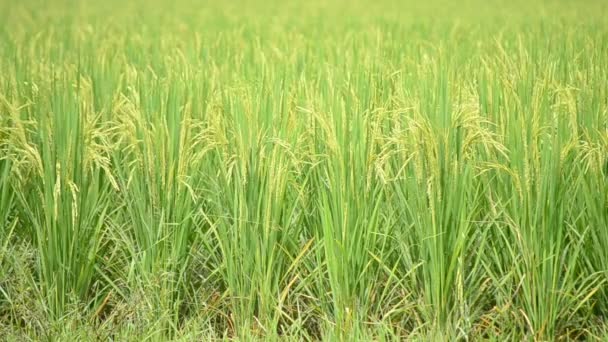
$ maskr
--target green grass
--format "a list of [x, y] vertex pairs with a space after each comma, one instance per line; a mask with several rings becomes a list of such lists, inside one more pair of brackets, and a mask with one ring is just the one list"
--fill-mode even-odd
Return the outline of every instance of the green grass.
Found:
[[120, 1], [0, 1], [0, 340], [9, 340], [365, 340], [491, 340], [604, 340], [608, 339], [608, 27], [608, 4], [593, 0], [465, 1], [290, 2]]

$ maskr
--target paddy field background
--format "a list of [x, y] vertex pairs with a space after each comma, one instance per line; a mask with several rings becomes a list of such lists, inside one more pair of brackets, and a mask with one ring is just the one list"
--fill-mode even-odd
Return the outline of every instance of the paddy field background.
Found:
[[467, 1], [176, 1], [0, 0], [0, 340], [94, 341], [321, 340], [352, 341], [501, 341], [608, 340], [608, 2], [587, 0]]

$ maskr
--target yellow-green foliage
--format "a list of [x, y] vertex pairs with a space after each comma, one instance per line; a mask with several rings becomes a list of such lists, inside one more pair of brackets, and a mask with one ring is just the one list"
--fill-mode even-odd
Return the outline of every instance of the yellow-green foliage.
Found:
[[372, 1], [179, 1], [0, 0], [0, 339], [143, 340], [274, 339], [315, 340], [516, 340], [605, 339], [608, 335], [608, 49], [608, 5], [601, 1]]

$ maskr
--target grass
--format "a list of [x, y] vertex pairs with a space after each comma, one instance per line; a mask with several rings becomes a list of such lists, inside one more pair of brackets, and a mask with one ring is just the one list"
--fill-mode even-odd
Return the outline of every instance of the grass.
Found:
[[0, 1], [0, 285], [0, 337], [4, 340], [403, 340], [605, 340], [608, 336], [608, 95], [608, 7], [600, 1], [439, 2], [281, 2], [112, 1], [101, 4], [90, 1]]

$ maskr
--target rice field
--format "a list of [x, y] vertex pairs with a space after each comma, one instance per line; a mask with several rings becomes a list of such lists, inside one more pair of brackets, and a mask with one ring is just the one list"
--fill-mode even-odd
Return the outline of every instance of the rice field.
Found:
[[97, 341], [292, 341], [531, 341], [608, 341], [608, 3], [599, 0], [457, 1], [282, 1], [108, 0], [0, 0], [0, 340]]

